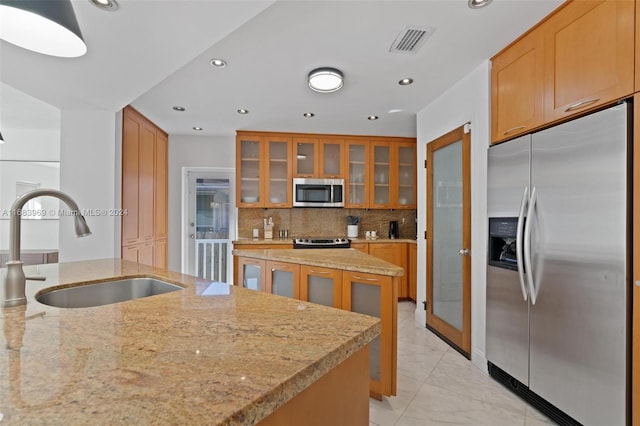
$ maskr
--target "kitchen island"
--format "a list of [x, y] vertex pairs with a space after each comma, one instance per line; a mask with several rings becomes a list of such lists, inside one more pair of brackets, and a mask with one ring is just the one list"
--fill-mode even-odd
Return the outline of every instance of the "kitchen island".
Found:
[[271, 293], [377, 317], [382, 320], [382, 332], [370, 345], [370, 395], [380, 401], [384, 395], [392, 396], [397, 394], [397, 315], [398, 281], [405, 271], [401, 267], [355, 249], [273, 249], [233, 250], [234, 261], [237, 265], [235, 284], [263, 292]]
[[[1, 322], [3, 342], [0, 358], [0, 420], [5, 424], [221, 424], [310, 424], [328, 414], [331, 424], [368, 424], [368, 344], [380, 333], [381, 325], [378, 319], [322, 306], [252, 291], [117, 259], [100, 260], [24, 267], [27, 274], [47, 276], [46, 282], [27, 281], [27, 305], [3, 309]], [[61, 309], [39, 303], [34, 299], [37, 293], [48, 287], [68, 287], [80, 283], [108, 281], [124, 277], [151, 277], [180, 285], [183, 290], [125, 302], [89, 308]], [[3, 280], [6, 269], [0, 269]]]

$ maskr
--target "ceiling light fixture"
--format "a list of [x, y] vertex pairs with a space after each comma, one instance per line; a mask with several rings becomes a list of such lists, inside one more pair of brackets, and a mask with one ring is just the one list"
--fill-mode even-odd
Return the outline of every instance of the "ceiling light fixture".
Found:
[[368, 115], [367, 119], [372, 121], [380, 119], [379, 118], [379, 116], [373, 115], [369, 116]]
[[203, 129], [203, 128], [198, 126], [194, 126], [192, 129], [196, 131], [202, 131]]
[[52, 1], [41, 1], [0, 0], [0, 38], [8, 42], [28, 50], [52, 56], [69, 58], [82, 56], [86, 53], [87, 47], [84, 41], [70, 0]]
[[187, 110], [184, 107], [180, 106], [173, 106], [172, 109], [176, 111], [183, 112]]
[[238, 109], [237, 112], [238, 114], [245, 115], [249, 113], [249, 111], [245, 109], [241, 108], [242, 109]]
[[329, 93], [337, 91], [343, 87], [343, 81], [344, 77], [341, 71], [334, 68], [325, 67], [312, 70], [308, 75], [308, 85], [312, 90], [323, 93]]
[[413, 79], [411, 78], [403, 78], [397, 83], [400, 85], [405, 86], [410, 85], [413, 83]]
[[303, 116], [307, 118], [311, 118], [315, 116], [315, 114], [310, 112], [307, 112], [303, 113]]
[[215, 58], [213, 59], [211, 59], [210, 64], [215, 67], [218, 68], [222, 68], [226, 67], [227, 64], [225, 60]]
[[118, 10], [119, 6], [116, 0], [90, 0], [91, 3], [95, 6], [103, 10], [110, 11], [114, 11]]
[[488, 5], [493, 0], [468, 0], [468, 7], [474, 9], [482, 8], [483, 7]]

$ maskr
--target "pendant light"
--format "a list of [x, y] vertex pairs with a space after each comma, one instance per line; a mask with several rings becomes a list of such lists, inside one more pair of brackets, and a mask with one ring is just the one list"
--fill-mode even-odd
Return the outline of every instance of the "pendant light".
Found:
[[69, 58], [82, 56], [86, 53], [87, 48], [83, 38], [70, 0], [0, 0], [0, 38], [17, 46], [36, 52], [52, 56]]

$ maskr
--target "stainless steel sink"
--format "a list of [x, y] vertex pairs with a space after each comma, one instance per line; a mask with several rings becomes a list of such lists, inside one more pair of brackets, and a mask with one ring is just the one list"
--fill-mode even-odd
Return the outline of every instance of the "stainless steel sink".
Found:
[[47, 291], [36, 296], [36, 300], [47, 305], [62, 308], [79, 308], [99, 306], [152, 296], [180, 290], [184, 288], [177, 285], [151, 278], [131, 278], [121, 280], [111, 281]]

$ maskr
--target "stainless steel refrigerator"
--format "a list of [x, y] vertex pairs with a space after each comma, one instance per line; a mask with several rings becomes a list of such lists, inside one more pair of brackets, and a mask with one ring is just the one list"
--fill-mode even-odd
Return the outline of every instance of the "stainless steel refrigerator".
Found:
[[491, 147], [488, 154], [488, 182], [489, 256], [487, 268], [486, 317], [486, 352], [490, 374], [561, 424], [608, 425], [623, 425], [629, 422], [629, 401], [630, 278], [629, 211], [630, 106], [624, 103], [554, 127]]

